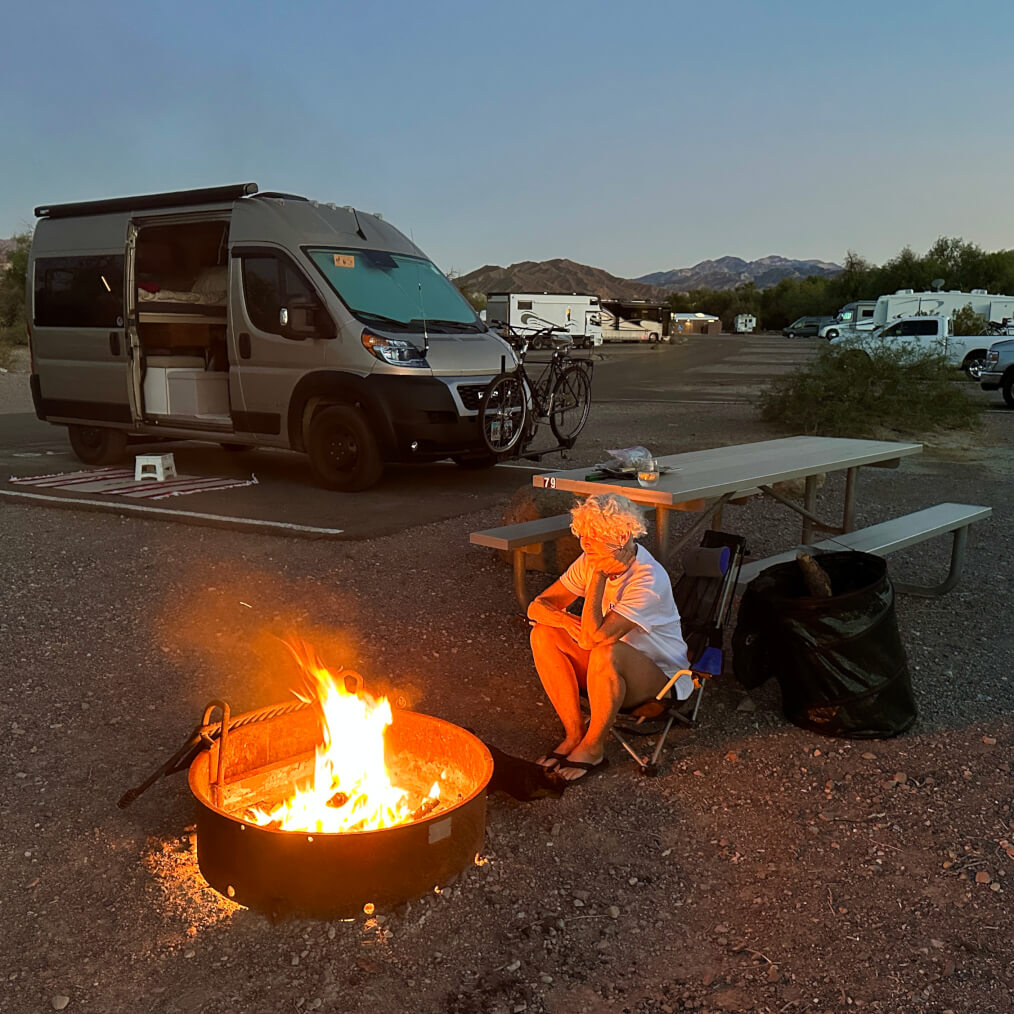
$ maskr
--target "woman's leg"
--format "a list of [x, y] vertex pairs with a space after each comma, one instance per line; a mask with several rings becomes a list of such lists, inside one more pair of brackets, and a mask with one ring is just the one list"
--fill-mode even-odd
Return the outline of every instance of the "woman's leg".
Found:
[[[647, 656], [621, 641], [592, 649], [587, 670], [587, 690], [591, 716], [581, 741], [568, 755], [568, 759], [584, 763], [597, 764], [602, 760], [610, 730], [621, 707], [636, 705], [655, 696], [666, 683], [665, 674]], [[566, 763], [562, 763], [559, 770], [567, 778]], [[579, 769], [571, 769], [576, 778], [582, 774]]]
[[585, 730], [580, 708], [579, 689], [586, 676], [590, 652], [579, 647], [572, 637], [563, 629], [535, 623], [530, 634], [534, 662], [544, 689], [563, 725], [565, 737], [553, 752], [566, 756], [582, 740]]

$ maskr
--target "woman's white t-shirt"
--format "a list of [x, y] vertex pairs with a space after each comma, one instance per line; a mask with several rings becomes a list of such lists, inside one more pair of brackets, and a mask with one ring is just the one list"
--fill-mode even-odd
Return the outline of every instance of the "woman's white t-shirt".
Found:
[[[611, 609], [637, 625], [620, 639], [650, 658], [668, 677], [688, 667], [687, 646], [682, 634], [680, 617], [673, 597], [670, 579], [663, 566], [641, 545], [637, 545], [635, 558], [631, 566], [619, 576], [607, 578], [602, 599], [603, 617]], [[576, 596], [584, 597], [595, 570], [582, 553], [559, 579], [566, 589]], [[674, 685], [679, 700], [688, 698], [694, 688], [691, 676], [684, 676]]]

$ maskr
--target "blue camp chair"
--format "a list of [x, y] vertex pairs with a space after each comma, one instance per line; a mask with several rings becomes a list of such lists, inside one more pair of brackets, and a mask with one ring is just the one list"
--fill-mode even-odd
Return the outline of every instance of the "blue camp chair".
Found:
[[[611, 731], [613, 735], [636, 762], [642, 774], [655, 776], [668, 733], [675, 723], [691, 728], [696, 725], [707, 680], [722, 673], [723, 665], [723, 644], [724, 626], [731, 607], [745, 551], [743, 538], [709, 529], [705, 534], [699, 549], [688, 551], [683, 558], [683, 572], [674, 585], [673, 592], [680, 613], [684, 638], [687, 642], [690, 668], [676, 673], [653, 699], [628, 709], [622, 709]], [[643, 757], [628, 740], [633, 736], [657, 736], [652, 753]], [[695, 688], [685, 700], [676, 699], [674, 688], [677, 680], [689, 672]]]

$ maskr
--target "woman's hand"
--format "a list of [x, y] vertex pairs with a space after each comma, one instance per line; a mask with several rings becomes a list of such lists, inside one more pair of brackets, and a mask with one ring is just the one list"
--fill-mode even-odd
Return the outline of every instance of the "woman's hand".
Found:
[[636, 556], [636, 544], [630, 539], [623, 547], [608, 554], [597, 557], [594, 562], [595, 570], [607, 577], [617, 576], [623, 573], [630, 567]]

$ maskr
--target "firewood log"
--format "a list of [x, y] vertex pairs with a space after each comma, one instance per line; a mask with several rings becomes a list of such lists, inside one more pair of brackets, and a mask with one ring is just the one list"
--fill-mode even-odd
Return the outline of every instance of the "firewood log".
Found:
[[796, 555], [796, 559], [803, 573], [804, 580], [811, 596], [824, 598], [832, 596], [831, 580], [828, 574], [812, 555], [800, 550]]

